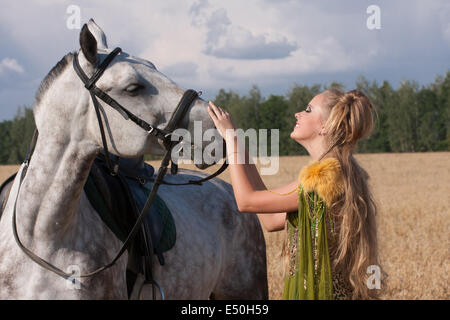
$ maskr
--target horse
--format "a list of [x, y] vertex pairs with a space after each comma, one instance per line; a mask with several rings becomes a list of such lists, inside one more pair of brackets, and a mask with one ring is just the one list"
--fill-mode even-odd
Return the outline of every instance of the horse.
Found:
[[[0, 299], [127, 299], [126, 273], [128, 252], [124, 253], [113, 266], [90, 277], [73, 279], [56, 274], [36, 263], [20, 249], [15, 239], [11, 222], [15, 214], [17, 234], [24, 247], [61, 270], [69, 272], [75, 265], [83, 275], [110, 262], [123, 244], [100, 218], [88, 199], [83, 189], [95, 158], [103, 151], [102, 137], [92, 98], [72, 66], [76, 53], [81, 68], [89, 76], [95, 73], [95, 66], [111, 53], [103, 30], [91, 19], [80, 31], [80, 51], [66, 54], [53, 68], [43, 80], [36, 94], [33, 110], [38, 136], [30, 162], [21, 166], [13, 182], [0, 218]], [[202, 185], [160, 186], [158, 194], [164, 201], [172, 214], [176, 225], [176, 242], [173, 248], [165, 254], [165, 265], [153, 264], [153, 275], [164, 292], [165, 299], [267, 299], [268, 295], [265, 239], [256, 215], [238, 211], [231, 185], [215, 177]], [[185, 90], [163, 74], [149, 61], [121, 52], [111, 62], [95, 85], [153, 127], [160, 128], [167, 123]], [[136, 158], [148, 154], [163, 154], [163, 143], [105, 103], [98, 103], [106, 131], [104, 137], [110, 146], [110, 154], [125, 158]], [[213, 129], [214, 125], [207, 112], [207, 102], [197, 97], [182, 120], [182, 126], [191, 132], [198, 121], [204, 129]], [[204, 178], [207, 174], [194, 170], [180, 170], [180, 173], [166, 175], [169, 182], [185, 183], [193, 176]], [[144, 299], [160, 299], [162, 294], [146, 284], [141, 292]], [[201, 141], [194, 147], [204, 150], [206, 143]], [[210, 164], [200, 163], [197, 167], [204, 168]], [[20, 180], [26, 167], [26, 175]]]

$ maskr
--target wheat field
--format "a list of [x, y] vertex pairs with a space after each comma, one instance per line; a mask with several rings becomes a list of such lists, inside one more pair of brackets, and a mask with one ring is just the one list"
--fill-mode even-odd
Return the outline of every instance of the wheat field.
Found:
[[[437, 153], [367, 154], [359, 154], [355, 155], [361, 166], [365, 168], [371, 177], [369, 182], [379, 208], [377, 220], [381, 268], [387, 273], [381, 299], [450, 299], [448, 291], [450, 267], [449, 263], [450, 253], [450, 152], [435, 152]], [[283, 268], [280, 257], [281, 249], [284, 237], [284, 231], [270, 233], [264, 232], [267, 248], [269, 299], [280, 299], [283, 287]], [[288, 156], [279, 158], [279, 170], [276, 175], [262, 176], [267, 188], [273, 188], [295, 180], [302, 167], [309, 163], [310, 156]], [[17, 170], [18, 166], [0, 166], [0, 182]], [[220, 176], [226, 181], [231, 182], [228, 170]], [[160, 161], [149, 161], [153, 166], [158, 167]], [[183, 165], [179, 167], [195, 169], [194, 165]], [[210, 173], [216, 170], [217, 166], [205, 170]]]

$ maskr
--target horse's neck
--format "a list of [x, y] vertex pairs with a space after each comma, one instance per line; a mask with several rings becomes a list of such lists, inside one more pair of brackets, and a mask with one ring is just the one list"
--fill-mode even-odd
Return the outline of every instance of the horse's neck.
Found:
[[49, 237], [55, 240], [69, 235], [75, 230], [74, 225], [77, 221], [77, 216], [81, 194], [96, 152], [95, 146], [80, 141], [74, 142], [63, 137], [51, 138], [39, 136], [26, 176], [21, 187], [17, 205], [17, 217], [20, 227], [20, 232], [25, 237], [30, 237], [29, 241], [33, 242], [33, 239]]

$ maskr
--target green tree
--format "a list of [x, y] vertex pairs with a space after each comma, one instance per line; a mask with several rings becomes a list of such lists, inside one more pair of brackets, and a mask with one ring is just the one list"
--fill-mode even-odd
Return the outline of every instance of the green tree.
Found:
[[32, 109], [28, 108], [27, 106], [19, 107], [19, 108], [15, 117], [11, 124], [9, 134], [10, 135], [9, 142], [9, 153], [7, 158], [6, 163], [11, 164], [16, 164], [20, 163], [24, 160], [32, 138], [33, 133], [35, 129], [35, 124], [34, 117]]
[[417, 121], [418, 115], [418, 99], [417, 101], [418, 84], [410, 81], [404, 81], [396, 92], [393, 97], [393, 105], [388, 110], [388, 117], [387, 117], [390, 145], [393, 152], [412, 152], [416, 151], [417, 147], [416, 143], [417, 139], [417, 129], [418, 125]]
[[324, 89], [324, 90], [333, 89], [337, 89], [343, 91], [345, 91], [345, 85], [339, 82], [333, 81], [327, 86], [325, 84]]
[[450, 71], [447, 71], [445, 77], [437, 80], [433, 89], [438, 95], [437, 100], [437, 112], [439, 116], [439, 120], [435, 121], [434, 125], [436, 126], [438, 132], [437, 143], [437, 149], [442, 151], [446, 150], [450, 150]]
[[[293, 125], [288, 124], [286, 120], [287, 119], [288, 109], [289, 105], [284, 96], [274, 95], [270, 95], [262, 104], [261, 102], [259, 117], [260, 115], [260, 119], [259, 128], [264, 129], [268, 129], [268, 134], [271, 140], [270, 133], [270, 129], [279, 129], [279, 151], [280, 155], [285, 155], [289, 154], [289, 147], [288, 143], [290, 139], [290, 132], [292, 131]], [[269, 154], [273, 154], [270, 147], [270, 140], [268, 140], [268, 150]]]
[[419, 107], [417, 134], [417, 151], [423, 152], [428, 151], [438, 150], [439, 144], [439, 125], [440, 123], [438, 105], [438, 96], [433, 90], [426, 88], [422, 88], [417, 96]]
[[4, 164], [8, 163], [12, 142], [11, 141], [11, 130], [12, 122], [13, 121], [7, 120], [0, 123], [0, 164]]
[[371, 84], [363, 77], [359, 77], [356, 83], [356, 89], [364, 93], [370, 100], [375, 110], [373, 111], [374, 123], [374, 128], [371, 136], [367, 139], [362, 140], [358, 143], [357, 152], [361, 153], [370, 152], [391, 152], [389, 137], [388, 127], [387, 123], [388, 109], [392, 107], [394, 91], [388, 81], [384, 81], [381, 87], [379, 87], [375, 80]]
[[232, 90], [226, 91], [224, 89], [220, 89], [216, 97], [213, 102], [218, 106], [229, 112], [232, 112], [233, 106], [240, 101], [240, 98], [238, 94]]
[[262, 100], [261, 92], [257, 86], [253, 85], [252, 89], [249, 91], [248, 96], [236, 97], [232, 102], [233, 104], [230, 108], [230, 112], [235, 122], [236, 126], [245, 130], [251, 128], [258, 129], [260, 120], [259, 111]]

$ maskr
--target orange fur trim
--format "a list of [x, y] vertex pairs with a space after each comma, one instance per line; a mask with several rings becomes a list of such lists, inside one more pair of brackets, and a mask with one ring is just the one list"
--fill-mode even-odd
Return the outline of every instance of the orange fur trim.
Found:
[[314, 161], [302, 169], [299, 176], [299, 181], [305, 192], [315, 191], [325, 202], [327, 206], [330, 206], [335, 199], [340, 195], [344, 193], [344, 187], [342, 174], [339, 162], [336, 158], [328, 158], [320, 161]]

